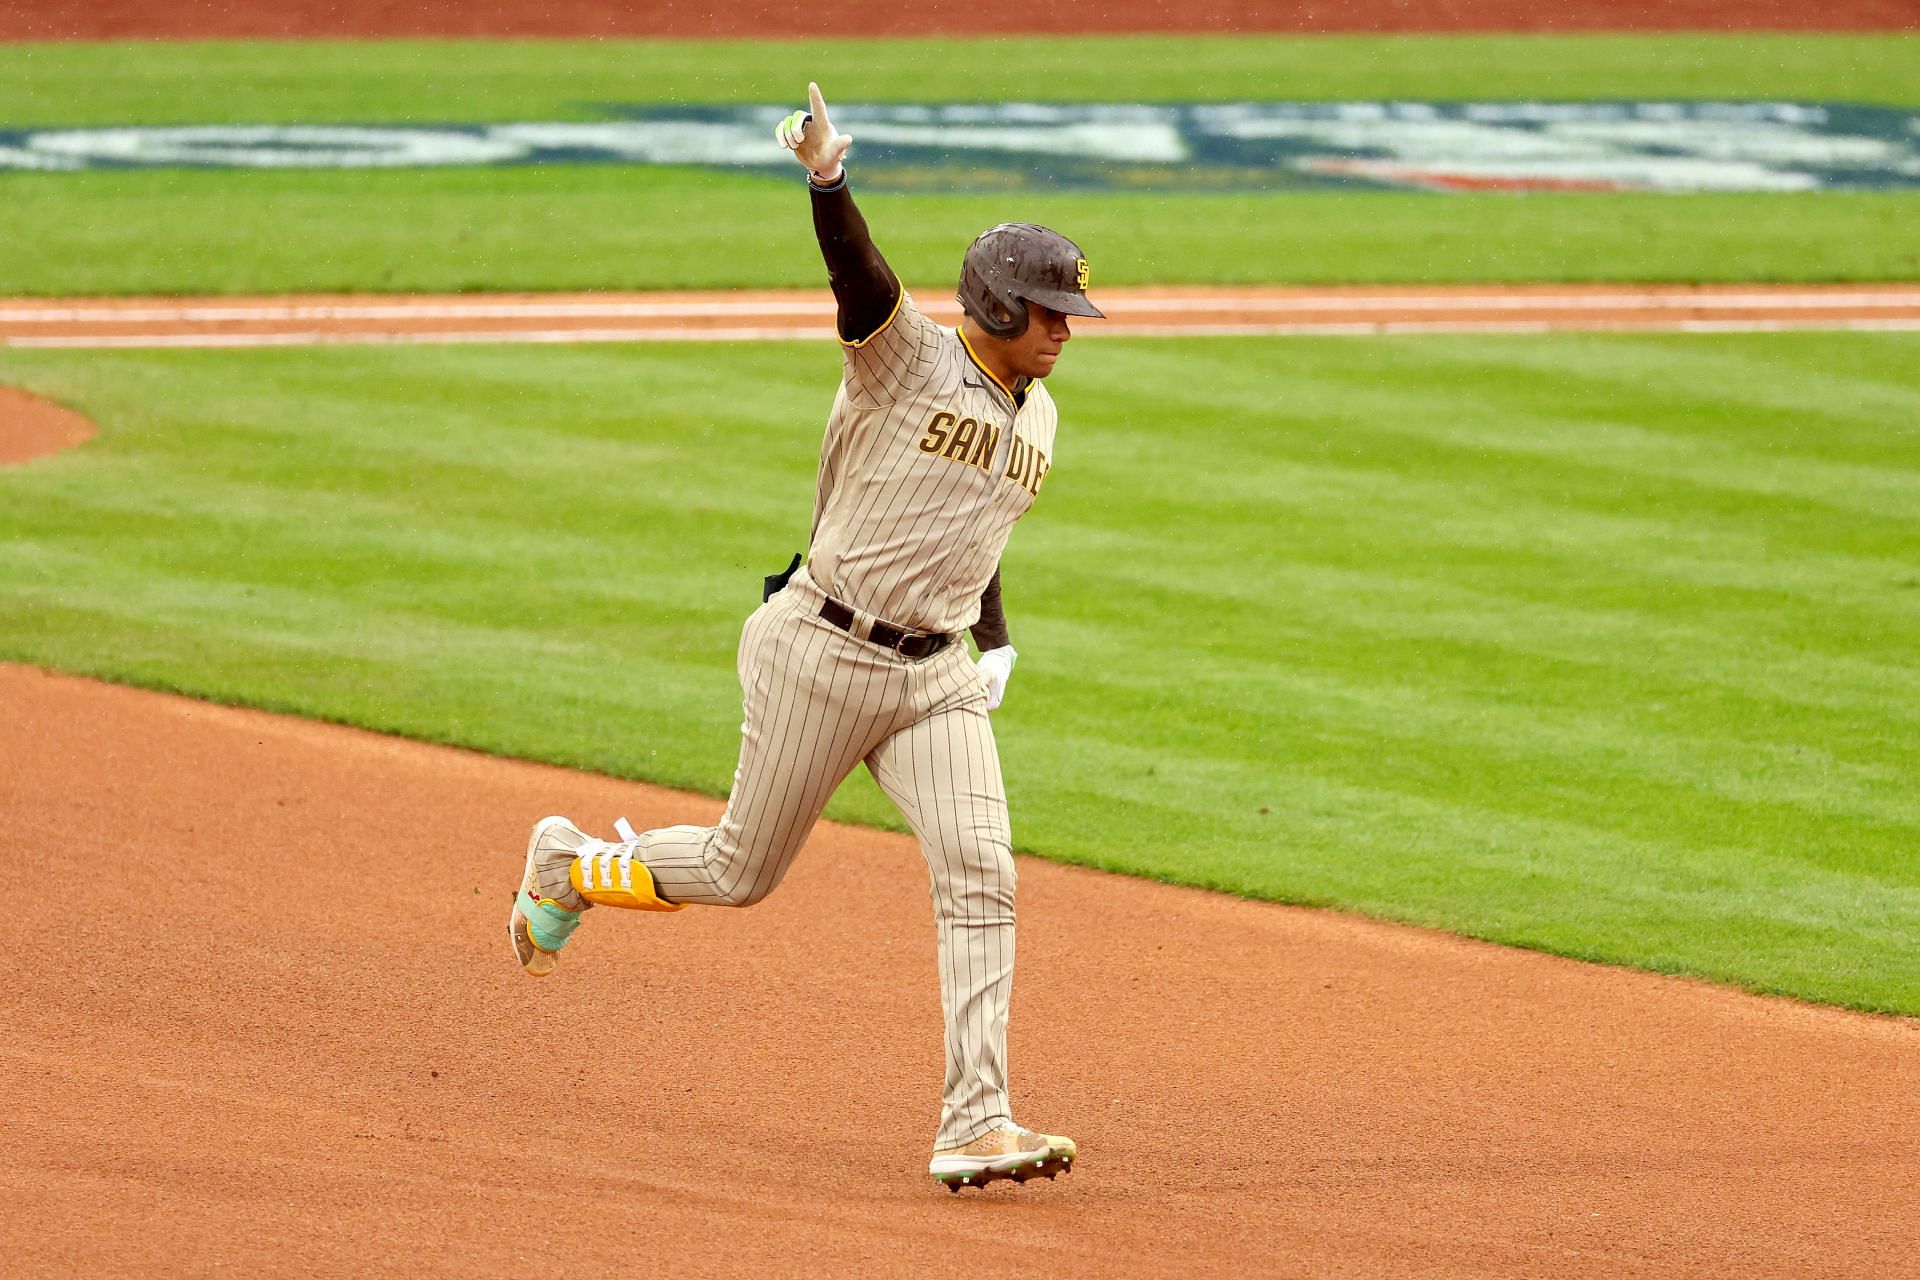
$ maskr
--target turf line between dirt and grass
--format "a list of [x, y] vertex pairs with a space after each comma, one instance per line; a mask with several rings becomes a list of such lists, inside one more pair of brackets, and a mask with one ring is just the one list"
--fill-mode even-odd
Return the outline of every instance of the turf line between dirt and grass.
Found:
[[[1331, 905], [1501, 941], [1877, 1010], [1920, 1013], [1920, 767], [1914, 756], [1920, 585], [1909, 556], [1920, 528], [1920, 341], [1908, 335], [1761, 335], [1088, 343], [1055, 381], [1067, 415], [1047, 492], [1006, 559], [1010, 611], [1024, 658], [999, 728], [1022, 848], [1055, 858], [1281, 901]], [[94, 444], [0, 477], [0, 657], [717, 793], [730, 782], [739, 720], [732, 647], [763, 573], [803, 541], [832, 354], [777, 344], [552, 348], [334, 349], [272, 352], [0, 352], [0, 376], [87, 410], [103, 427]], [[836, 800], [836, 816], [899, 825], [864, 778]]]

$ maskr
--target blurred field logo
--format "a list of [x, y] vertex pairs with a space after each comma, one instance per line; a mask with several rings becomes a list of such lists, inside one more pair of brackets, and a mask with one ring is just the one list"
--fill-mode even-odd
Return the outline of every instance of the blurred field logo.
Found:
[[[969, 190], [1040, 186], [1149, 190], [1357, 188], [1486, 191], [1786, 192], [1920, 186], [1920, 114], [1851, 104], [1610, 102], [1591, 103], [1247, 102], [1186, 105], [871, 105], [844, 108], [857, 137], [863, 185], [901, 190]], [[327, 125], [144, 127], [0, 131], [0, 170], [66, 171], [109, 168], [354, 169], [604, 163], [785, 170], [786, 154], [768, 142], [782, 108], [611, 108], [609, 121], [430, 126]]]

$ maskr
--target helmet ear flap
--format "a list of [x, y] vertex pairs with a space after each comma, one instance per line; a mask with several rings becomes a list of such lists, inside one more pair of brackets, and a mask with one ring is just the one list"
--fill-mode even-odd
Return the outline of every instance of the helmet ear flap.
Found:
[[1025, 333], [1029, 322], [1026, 304], [1019, 291], [1022, 286], [1015, 280], [1008, 278], [1007, 270], [1015, 261], [993, 248], [993, 236], [1007, 229], [1004, 225], [982, 234], [970, 247], [964, 259], [956, 297], [969, 317], [989, 336], [1004, 341]]
[[1009, 289], [1003, 293], [995, 295], [992, 302], [992, 317], [998, 326], [988, 330], [995, 338], [1008, 339], [1020, 336], [1027, 329], [1029, 317], [1025, 302]]

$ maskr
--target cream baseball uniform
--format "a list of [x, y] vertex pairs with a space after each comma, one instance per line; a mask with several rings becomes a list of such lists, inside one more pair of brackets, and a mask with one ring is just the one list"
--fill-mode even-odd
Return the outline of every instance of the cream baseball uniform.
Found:
[[[1019, 1182], [1069, 1171], [1078, 1150], [1071, 1139], [1014, 1126], [1007, 1099], [1006, 1028], [1015, 952], [1015, 885], [1005, 793], [988, 710], [998, 702], [1015, 659], [1001, 606], [999, 560], [1013, 525], [1034, 503], [1050, 470], [1057, 419], [1050, 396], [1036, 379], [1003, 386], [960, 331], [941, 328], [919, 312], [874, 244], [848, 190], [840, 160], [852, 140], [830, 128], [818, 85], [808, 85], [812, 112], [792, 112], [775, 134], [808, 167], [814, 225], [836, 301], [845, 365], [821, 449], [809, 565], [768, 579], [768, 598], [744, 625], [737, 663], [745, 707], [740, 758], [726, 811], [714, 827], [676, 826], [601, 842], [558, 814], [535, 823], [507, 927], [516, 960], [531, 977], [547, 976], [589, 904], [672, 912], [691, 904], [750, 906], [776, 888], [835, 789], [862, 760], [917, 832], [930, 872], [946, 1030], [947, 1065], [942, 1117], [927, 1172], [952, 1191], [1006, 1177]], [[1044, 226], [1005, 222], [979, 235], [963, 257], [957, 294], [972, 333], [990, 335], [996, 362], [1026, 369], [1068, 339], [1064, 317], [1102, 315], [1085, 296], [1088, 265], [1077, 245]], [[969, 629], [984, 650], [978, 667], [969, 661], [960, 633]]]
[[[956, 633], [972, 624], [1013, 525], [1032, 506], [1050, 469], [1057, 418], [1051, 398], [1037, 381], [1013, 396], [975, 359], [960, 332], [935, 325], [902, 292], [893, 316], [872, 337], [844, 345], [845, 369], [822, 443], [810, 561], [744, 625], [738, 667], [744, 695], [743, 746], [727, 809], [716, 827], [673, 827], [640, 834], [637, 849], [664, 900], [681, 904], [750, 905], [776, 888], [834, 790], [862, 760], [917, 834], [930, 871], [946, 1029], [947, 1076], [936, 1151], [960, 1147], [1009, 1120], [1005, 1038], [1015, 946], [1015, 882], [1006, 799], [982, 679], [958, 641], [917, 662], [863, 638], [876, 620], [912, 632]], [[852, 610], [851, 633], [820, 616], [830, 598]]]

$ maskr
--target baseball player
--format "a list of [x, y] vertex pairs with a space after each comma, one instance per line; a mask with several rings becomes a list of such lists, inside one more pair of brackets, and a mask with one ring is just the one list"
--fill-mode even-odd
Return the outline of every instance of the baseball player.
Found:
[[[535, 825], [510, 920], [510, 940], [526, 973], [545, 976], [590, 905], [670, 912], [689, 905], [752, 906], [776, 888], [835, 789], [862, 761], [917, 834], [930, 872], [946, 1030], [946, 1082], [930, 1173], [951, 1188], [1067, 1172], [1077, 1151], [1069, 1138], [1034, 1133], [1013, 1122], [1007, 1092], [1006, 1031], [1015, 948], [1015, 882], [1007, 804], [989, 712], [1000, 706], [1015, 660], [1000, 597], [999, 559], [1013, 525], [1039, 496], [1052, 463], [1057, 414], [1043, 383], [1071, 335], [1068, 317], [1102, 315], [1086, 298], [1087, 263], [1074, 243], [1034, 224], [1001, 224], [979, 236], [964, 255], [958, 293], [966, 317], [956, 330], [939, 327], [918, 310], [874, 244], [849, 191], [842, 162], [853, 139], [833, 128], [817, 84], [808, 86], [811, 108], [783, 119], [776, 136], [808, 170], [814, 224], [835, 298], [845, 368], [822, 442], [809, 558], [768, 579], [765, 600], [744, 625], [737, 661], [744, 697], [743, 747], [725, 813], [715, 827], [675, 826], [637, 834], [621, 820], [618, 843], [591, 838], [563, 817]], [[981, 655], [970, 662], [960, 633], [970, 630]]]

